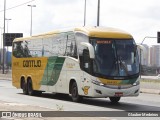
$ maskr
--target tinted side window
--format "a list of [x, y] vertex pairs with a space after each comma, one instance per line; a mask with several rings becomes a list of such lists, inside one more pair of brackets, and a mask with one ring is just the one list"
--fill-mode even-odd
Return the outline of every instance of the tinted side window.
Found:
[[75, 36], [73, 32], [69, 32], [67, 36], [66, 50], [65, 53], [66, 56], [69, 56], [77, 58], [77, 48], [76, 43]]
[[19, 58], [24, 57], [40, 57], [61, 56], [69, 56], [77, 58], [77, 48], [76, 43], [75, 36], [73, 32], [62, 32], [64, 33], [56, 34], [46, 37], [42, 38], [38, 38], [30, 40], [14, 42], [13, 47], [13, 54], [14, 56]]
[[22, 41], [17, 42], [13, 43], [13, 56], [18, 57], [16, 58], [20, 58], [24, 56], [22, 44]]
[[28, 40], [23, 42], [25, 47], [24, 46], [24, 50], [27, 51], [25, 53], [26, 57], [41, 57], [42, 55], [42, 40], [41, 39], [37, 39], [35, 40]]

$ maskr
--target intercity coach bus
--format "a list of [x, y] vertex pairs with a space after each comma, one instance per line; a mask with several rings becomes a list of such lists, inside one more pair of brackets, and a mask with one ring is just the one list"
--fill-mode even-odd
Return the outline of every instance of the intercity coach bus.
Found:
[[44, 34], [29, 37], [25, 38], [17, 38], [13, 41], [12, 60], [12, 84], [17, 88], [21, 88], [24, 94], [35, 95], [44, 92], [58, 93], [69, 94], [74, 102], [78, 102], [82, 100], [83, 97], [94, 97], [96, 98], [109, 97], [111, 102], [118, 102], [121, 97], [132, 96], [138, 96], [140, 91], [139, 76], [139, 60], [137, 50], [137, 46], [132, 36], [124, 31], [118, 29], [101, 27], [77, 27], [77, 28], [66, 30], [55, 31]]

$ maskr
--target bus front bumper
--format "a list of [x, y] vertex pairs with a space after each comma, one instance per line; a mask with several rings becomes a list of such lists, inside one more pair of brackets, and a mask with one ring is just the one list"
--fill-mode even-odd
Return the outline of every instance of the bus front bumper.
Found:
[[132, 86], [128, 88], [119, 88], [121, 87], [117, 88], [113, 88], [104, 86], [101, 86], [93, 84], [93, 96], [96, 97], [121, 97], [134, 96], [138, 96], [140, 91], [140, 85]]

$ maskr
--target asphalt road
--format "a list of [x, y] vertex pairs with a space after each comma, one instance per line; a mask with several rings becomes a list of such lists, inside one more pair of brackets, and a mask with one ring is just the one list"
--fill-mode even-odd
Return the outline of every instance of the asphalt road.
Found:
[[[0, 100], [3, 101], [17, 103], [31, 105], [37, 107], [35, 106], [40, 106], [46, 108], [53, 109], [55, 112], [55, 110], [72, 111], [160, 111], [160, 95], [156, 94], [148, 94], [142, 93], [137, 97], [126, 97], [121, 99], [119, 103], [115, 105], [111, 104], [109, 99], [107, 98], [85, 98], [83, 102], [84, 103], [76, 103], [72, 102], [70, 97], [66, 95], [58, 95], [58, 96], [48, 93], [46, 93], [41, 96], [30, 96], [24, 95], [22, 94], [22, 90], [16, 88], [12, 86], [11, 81], [7, 80], [0, 80]], [[113, 118], [113, 117], [110, 119], [119, 120], [123, 119], [125, 120], [127, 118]], [[154, 119], [158, 120], [157, 118]]]

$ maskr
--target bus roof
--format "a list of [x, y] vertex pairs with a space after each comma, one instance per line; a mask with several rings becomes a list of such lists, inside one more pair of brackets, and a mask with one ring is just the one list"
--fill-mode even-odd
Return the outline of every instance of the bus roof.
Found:
[[116, 38], [129, 39], [133, 38], [130, 34], [124, 31], [118, 29], [106, 27], [76, 27], [78, 28], [70, 29], [58, 30], [42, 34], [29, 37], [21, 38], [17, 38], [13, 41], [15, 42], [16, 41], [22, 41], [27, 39], [31, 39], [42, 38], [54, 35], [59, 33], [72, 31], [74, 32], [78, 32], [83, 33], [89, 36], [90, 37], [105, 38]]
[[91, 37], [95, 37], [106, 38], [124, 38], [128, 39], [133, 38], [130, 34], [126, 32], [119, 29], [112, 28], [106, 27], [78, 27], [80, 28], [75, 28], [75, 31], [79, 31], [84, 33]]

